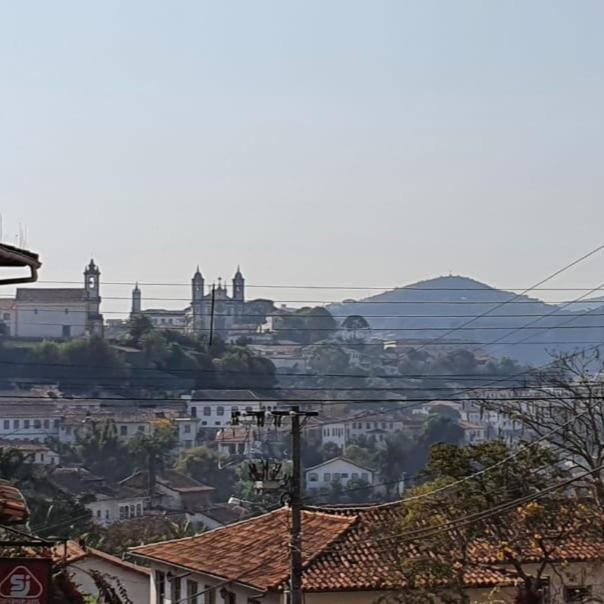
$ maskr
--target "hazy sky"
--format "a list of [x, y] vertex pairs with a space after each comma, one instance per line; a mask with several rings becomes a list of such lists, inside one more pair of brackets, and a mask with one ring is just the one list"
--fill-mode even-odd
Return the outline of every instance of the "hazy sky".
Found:
[[[230, 277], [239, 261], [249, 282], [392, 286], [453, 271], [505, 287], [525, 287], [604, 241], [604, 35], [604, 2], [596, 1], [305, 0], [173, 1], [1, 0], [0, 5], [0, 201], [5, 240], [13, 242], [20, 223], [27, 227], [29, 246], [42, 254], [44, 280], [78, 279], [85, 261], [94, 253], [106, 281], [187, 282], [198, 262], [207, 279]], [[604, 280], [604, 253], [555, 284], [593, 286]], [[105, 286], [105, 295], [128, 295], [129, 287]], [[286, 292], [281, 299], [311, 298], [310, 292]]]

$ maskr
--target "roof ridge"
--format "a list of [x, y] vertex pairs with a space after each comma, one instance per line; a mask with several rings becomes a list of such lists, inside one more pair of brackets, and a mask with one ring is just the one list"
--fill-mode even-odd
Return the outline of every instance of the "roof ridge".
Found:
[[214, 533], [253, 521], [255, 521], [259, 519], [279, 512], [285, 508], [285, 506], [281, 506], [281, 507], [253, 517], [243, 519], [233, 523], [223, 526], [217, 527], [213, 529], [207, 530], [192, 536], [152, 542], [148, 543], [128, 549], [129, 552], [136, 553], [137, 550], [154, 545], [162, 545], [170, 543], [181, 542], [198, 538], [209, 534]]

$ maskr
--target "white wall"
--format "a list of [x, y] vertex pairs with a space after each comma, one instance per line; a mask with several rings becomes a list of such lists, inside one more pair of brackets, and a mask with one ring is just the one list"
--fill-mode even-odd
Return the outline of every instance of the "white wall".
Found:
[[[92, 595], [98, 595], [98, 591], [93, 580], [87, 572], [91, 570], [96, 570], [110, 577], [117, 577], [122, 585], [126, 590], [129, 598], [134, 604], [150, 603], [150, 577], [143, 574], [109, 562], [101, 558], [91, 554], [69, 565], [69, 570], [73, 572], [74, 580], [81, 588], [86, 593]], [[109, 580], [114, 585], [118, 584], [116, 582]]]
[[[310, 469], [305, 472], [305, 483], [307, 491], [313, 491], [321, 489], [328, 489], [333, 481], [339, 479], [342, 486], [346, 487], [351, 479], [363, 479], [367, 481], [370, 486], [374, 481], [372, 472], [357, 466], [345, 460], [339, 459], [334, 459], [314, 469]], [[316, 477], [316, 481], [311, 479]]]
[[91, 511], [93, 520], [98, 524], [102, 526], [107, 526], [115, 522], [135, 517], [142, 517], [144, 510], [144, 504], [145, 498], [141, 497], [126, 499], [102, 499], [88, 503], [84, 506]]
[[[231, 417], [232, 411], [239, 411], [243, 414], [248, 408], [254, 411], [262, 409], [260, 401], [240, 401], [218, 402], [198, 401], [192, 400], [187, 402], [187, 411], [190, 416], [198, 418], [200, 428], [222, 427], [231, 424]], [[269, 405], [262, 408], [270, 410], [273, 406]]]
[[3, 413], [0, 407], [0, 439], [16, 439], [33, 440], [42, 442], [47, 438], [53, 436], [59, 436], [59, 429], [60, 419], [45, 417], [41, 410], [39, 417], [24, 417]]
[[34, 303], [28, 303], [18, 302], [14, 322], [14, 336], [26, 338], [63, 338], [63, 326], [70, 326], [70, 337], [86, 335], [87, 307], [86, 301], [79, 303], [72, 303], [51, 304], [46, 302]]
[[337, 423], [322, 424], [321, 434], [322, 444], [328, 443], [330, 442], [335, 444], [342, 449], [347, 445], [347, 425], [341, 421]]

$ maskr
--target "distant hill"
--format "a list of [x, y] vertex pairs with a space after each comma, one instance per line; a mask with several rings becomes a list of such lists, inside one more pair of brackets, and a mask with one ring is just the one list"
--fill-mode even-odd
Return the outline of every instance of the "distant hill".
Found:
[[[600, 305], [594, 298], [595, 306], [589, 310], [559, 307], [528, 296], [515, 297], [515, 293], [501, 290], [464, 276], [445, 276], [415, 283], [356, 301], [348, 300], [330, 306], [329, 310], [341, 321], [346, 315], [357, 314], [366, 318], [372, 328], [380, 331], [380, 335], [388, 339], [411, 339], [432, 340], [444, 335], [448, 330], [461, 326], [475, 317], [491, 311], [488, 315], [475, 321], [469, 326], [446, 336], [446, 342], [473, 343], [489, 343], [502, 338], [502, 344], [484, 347], [486, 351], [496, 356], [509, 356], [524, 362], [541, 363], [549, 358], [548, 350], [571, 351], [583, 346], [577, 342], [604, 342], [604, 316], [599, 316], [604, 310], [604, 297]], [[532, 321], [537, 321], [531, 329], [522, 327]], [[531, 343], [514, 344], [526, 340]], [[549, 315], [543, 319], [539, 315]], [[522, 331], [514, 332], [519, 327]]]

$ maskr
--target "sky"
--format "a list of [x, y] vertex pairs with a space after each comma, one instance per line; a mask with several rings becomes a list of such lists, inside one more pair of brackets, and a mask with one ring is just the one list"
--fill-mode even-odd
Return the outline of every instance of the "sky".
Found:
[[[524, 288], [604, 242], [604, 121], [604, 38], [601, 34], [604, 10], [602, 1], [370, 0], [237, 0], [223, 1], [87, 0], [0, 0], [0, 209], [4, 242], [15, 243], [19, 230], [27, 233], [26, 244], [41, 254], [43, 281], [77, 281], [92, 254], [101, 268], [105, 297], [128, 298], [132, 283], [187, 283], [198, 263], [208, 283], [220, 276], [230, 279], [239, 263], [250, 285], [315, 285], [391, 287], [445, 274], [463, 274], [502, 288]], [[594, 287], [604, 280], [604, 252], [557, 279], [552, 286]], [[352, 297], [354, 292], [250, 289], [250, 294], [288, 300]], [[143, 288], [143, 295], [163, 297], [189, 296], [185, 285]], [[112, 308], [126, 310], [129, 302], [117, 299]]]

